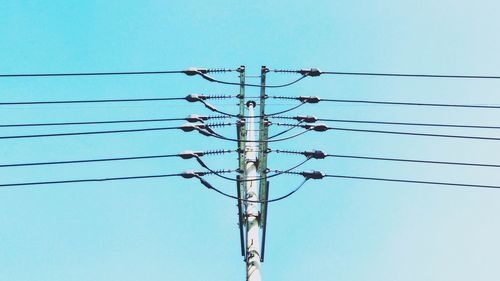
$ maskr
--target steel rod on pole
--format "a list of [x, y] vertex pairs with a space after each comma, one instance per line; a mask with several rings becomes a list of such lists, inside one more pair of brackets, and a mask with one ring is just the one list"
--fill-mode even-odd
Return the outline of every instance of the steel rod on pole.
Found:
[[[245, 193], [245, 171], [246, 167], [245, 152], [245, 142], [243, 141], [246, 137], [246, 123], [244, 118], [245, 114], [245, 66], [241, 66], [238, 70], [240, 75], [240, 92], [238, 96], [239, 100], [239, 115], [240, 117], [237, 123], [238, 152], [239, 168], [239, 174], [237, 177], [237, 189], [238, 199], [244, 199]], [[237, 204], [238, 210], [239, 224], [238, 222], [240, 236], [241, 254], [244, 257], [246, 257], [244, 228], [245, 222], [244, 211], [244, 207], [241, 200], [239, 200]]]

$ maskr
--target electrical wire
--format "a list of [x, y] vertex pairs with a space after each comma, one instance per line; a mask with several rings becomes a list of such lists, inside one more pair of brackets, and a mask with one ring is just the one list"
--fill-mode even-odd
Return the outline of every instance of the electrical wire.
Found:
[[[268, 139], [274, 139], [274, 138], [284, 134], [290, 131], [295, 129], [296, 128], [300, 126], [294, 126], [292, 127], [291, 127], [285, 130], [274, 135], [268, 137]], [[300, 121], [296, 124], [299, 125], [303, 123], [303, 121]]]
[[326, 71], [320, 73], [325, 74], [343, 75], [366, 76], [375, 76], [398, 77], [403, 77], [426, 78], [445, 78], [478, 79], [500, 79], [500, 76], [495, 76], [473, 75], [446, 75], [430, 74], [417, 74], [395, 73], [384, 73], [362, 72], [345, 72], [330, 71]]
[[312, 159], [309, 157], [307, 158], [303, 161], [296, 165], [289, 168], [283, 172], [278, 172], [271, 175], [268, 175], [264, 177], [260, 177], [252, 179], [244, 180], [239, 180], [221, 175], [209, 167], [201, 158], [197, 157], [196, 158], [196, 159], [201, 166], [209, 171], [213, 174], [223, 179], [229, 180], [232, 181], [249, 182], [258, 181], [278, 176], [284, 173], [285, 172], [289, 172], [301, 166], [307, 162]]
[[327, 154], [326, 157], [343, 158], [359, 159], [370, 160], [391, 161], [406, 162], [417, 163], [430, 164], [434, 164], [457, 165], [466, 166], [487, 167], [500, 168], [500, 165], [496, 164], [489, 164], [473, 163], [459, 162], [439, 161], [425, 160], [407, 159], [397, 158], [375, 157], [351, 155], [331, 154]]
[[[205, 100], [197, 100], [200, 102], [208, 109], [212, 111], [226, 116], [238, 118], [253, 118], [251, 117], [258, 119], [263, 117], [259, 115], [257, 116], [253, 116], [234, 114], [222, 111], [204, 101]], [[267, 113], [264, 117], [272, 116], [289, 112], [298, 108], [304, 105], [305, 104], [304, 102], [300, 103], [300, 104], [284, 110], [268, 114]]]
[[463, 128], [467, 128], [490, 129], [500, 129], [500, 126], [488, 126], [472, 125], [450, 124], [425, 123], [405, 122], [374, 121], [362, 120], [358, 120], [336, 119], [332, 119], [318, 118], [317, 121], [335, 122], [350, 123], [372, 124], [393, 125], [416, 126], [427, 126], [442, 127]]
[[129, 157], [107, 158], [94, 159], [76, 160], [61, 161], [43, 162], [20, 163], [10, 164], [0, 164], [0, 168], [14, 167], [33, 166], [51, 165], [68, 164], [86, 163], [99, 162], [118, 161], [131, 160], [148, 159], [163, 158], [174, 157], [178, 157], [178, 154], [170, 154], [166, 155], [159, 155], [141, 156]]
[[98, 182], [111, 181], [126, 180], [141, 179], [160, 178], [177, 176], [181, 176], [183, 175], [178, 173], [176, 174], [170, 174], [152, 175], [140, 176], [118, 177], [106, 178], [86, 179], [70, 180], [58, 181], [54, 181], [32, 182], [17, 183], [5, 184], [0, 184], [0, 187], [5, 187], [24, 186], [37, 185], [60, 184], [76, 183], [89, 182]]
[[336, 99], [322, 99], [320, 100], [325, 102], [348, 103], [357, 103], [368, 104], [389, 105], [393, 105], [414, 106], [437, 107], [444, 107], [467, 108], [473, 108], [494, 109], [500, 109], [500, 105], [477, 105], [455, 104], [449, 104], [429, 103], [425, 103], [403, 102], [381, 101], [363, 100], [358, 100]]
[[126, 99], [113, 99], [91, 100], [78, 100], [56, 101], [38, 101], [16, 102], [0, 102], [0, 106], [19, 105], [30, 105], [53, 104], [67, 104], [90, 103], [108, 103], [131, 102], [138, 102], [161, 101], [185, 100], [186, 100], [186, 97], [162, 97], [158, 98], [148, 98]]
[[332, 127], [328, 127], [329, 130], [345, 131], [358, 132], [377, 133], [388, 134], [407, 135], [416, 136], [437, 137], [452, 138], [466, 139], [485, 140], [500, 141], [500, 138], [489, 137], [475, 136], [454, 135], [442, 134], [419, 133], [395, 131], [373, 130], [359, 129], [346, 128]]
[[4, 164], [0, 164], [0, 168], [32, 166], [52, 165], [67, 164], [90, 163], [95, 162], [121, 161], [128, 160], [154, 159], [159, 158], [180, 157], [184, 159], [188, 159], [194, 157], [222, 154], [234, 152], [238, 150], [227, 150], [221, 149], [219, 150], [213, 150], [202, 152], [195, 152], [189, 151], [177, 154], [162, 154], [158, 155], [136, 156], [127, 157], [107, 158], [90, 159], [78, 160], [54, 161], [48, 162], [36, 162], [24, 163]]
[[[308, 132], [312, 130], [313, 129], [308, 129], [303, 131], [287, 137], [279, 139], [275, 139], [264, 141], [255, 140], [255, 141], [244, 140], [240, 140], [231, 138], [229, 138], [219, 135], [215, 135], [207, 132], [207, 133], [216, 138], [229, 141], [238, 142], [257, 142], [255, 143], [264, 142], [266, 143], [283, 141], [287, 140], [292, 139]], [[199, 128], [198, 131], [200, 131]]]
[[185, 70], [177, 70], [175, 71], [145, 71], [123, 72], [94, 72], [72, 73], [47, 73], [25, 74], [0, 74], [0, 78], [24, 77], [43, 77], [66, 76], [100, 76], [123, 75], [145, 75], [168, 74], [174, 74], [185, 73]]
[[62, 133], [48, 134], [26, 135], [3, 136], [0, 136], [0, 139], [14, 139], [27, 138], [50, 137], [70, 136], [83, 135], [103, 134], [124, 133], [136, 132], [155, 131], [170, 130], [177, 129], [181, 129], [181, 127], [160, 127], [158, 128], [149, 128], [133, 129], [119, 130], [97, 131], [80, 132]]
[[279, 88], [289, 86], [294, 84], [298, 82], [307, 77], [309, 76], [307, 75], [303, 75], [299, 78], [295, 80], [288, 83], [277, 85], [267, 85], [263, 86], [259, 84], [237, 83], [239, 82], [230, 82], [219, 80], [207, 75], [202, 73], [197, 73], [201, 76], [208, 81], [227, 85], [246, 86], [253, 87], [274, 88]]
[[500, 186], [484, 185], [471, 184], [455, 183], [443, 182], [425, 181], [398, 179], [381, 178], [375, 177], [363, 177], [355, 176], [339, 175], [335, 175], [325, 175], [325, 177], [338, 178], [348, 179], [367, 180], [377, 181], [394, 182], [408, 183], [419, 184], [436, 185], [453, 186], [463, 187], [480, 188], [487, 188], [496, 189], [500, 188]]
[[84, 125], [107, 124], [130, 123], [164, 122], [169, 121], [179, 121], [186, 120], [186, 118], [159, 118], [157, 119], [146, 119], [124, 120], [117, 120], [97, 121], [93, 121], [71, 122], [65, 122], [43, 123], [35, 123], [13, 124], [0, 124], [0, 127], [22, 127], [45, 126], [55, 126], [78, 125]]
[[244, 202], [253, 203], [270, 203], [279, 201], [284, 199], [290, 196], [300, 190], [303, 185], [309, 180], [305, 179], [301, 184], [290, 192], [282, 196], [273, 199], [265, 200], [251, 200], [240, 198], [237, 197], [224, 192], [212, 186], [211, 189], [224, 196], [230, 198]]

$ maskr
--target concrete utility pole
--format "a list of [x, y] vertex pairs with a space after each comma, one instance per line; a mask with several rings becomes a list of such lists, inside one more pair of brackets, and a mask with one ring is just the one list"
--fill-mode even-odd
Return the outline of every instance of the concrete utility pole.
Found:
[[[247, 232], [246, 255], [247, 277], [247, 281], [261, 281], [261, 260], [260, 253], [261, 247], [259, 234], [260, 230], [259, 219], [259, 203], [251, 202], [246, 202], [246, 228]], [[248, 101], [246, 105], [248, 109], [247, 130], [245, 153], [246, 164], [245, 171], [246, 198], [250, 201], [259, 201], [258, 191], [257, 170], [257, 149], [255, 137], [255, 128], [254, 111], [256, 104], [254, 101]]]

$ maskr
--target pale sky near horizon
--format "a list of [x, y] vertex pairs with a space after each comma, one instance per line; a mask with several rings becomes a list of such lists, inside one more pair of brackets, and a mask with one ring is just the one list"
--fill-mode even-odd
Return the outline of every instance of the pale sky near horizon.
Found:
[[[499, 1], [270, 1], [259, 3], [244, 1], [7, 1], [0, 1], [0, 74], [31, 73], [179, 70], [192, 66], [215, 68], [233, 68], [246, 64], [249, 76], [258, 74], [261, 66], [289, 69], [317, 67], [325, 71], [340, 71], [500, 75]], [[31, 281], [244, 280], [245, 267], [240, 254], [236, 203], [204, 188], [195, 180], [170, 178], [162, 179], [28, 187], [0, 188], [0, 280]], [[500, 275], [498, 264], [500, 249], [500, 190], [329, 179], [308, 182], [298, 194], [269, 206], [268, 231], [262, 280], [413, 281], [495, 281]], [[324, 76], [306, 79], [288, 88], [269, 90], [269, 94], [290, 96], [315, 95], [326, 98], [414, 102], [500, 105], [500, 80], [426, 79], [375, 77]], [[0, 140], [0, 164], [178, 153], [184, 150], [233, 149], [235, 144], [179, 131], [106, 135]], [[180, 74], [160, 76], [17, 78], [0, 78], [0, 102], [159, 97], [181, 97], [191, 93], [236, 94], [238, 87], [214, 84], [199, 78]], [[272, 144], [270, 148], [300, 150], [321, 149], [328, 153], [430, 160], [500, 164], [500, 142], [493, 141], [418, 137], [329, 131], [304, 135], [294, 140]], [[213, 115], [200, 105], [180, 101], [126, 104], [29, 105], [0, 107], [0, 124], [183, 117], [193, 113]], [[316, 169], [333, 174], [492, 185], [500, 185], [500, 169], [329, 158], [310, 162], [300, 170]], [[300, 108], [289, 115], [310, 114], [323, 118], [500, 126], [499, 109], [456, 109], [321, 103]], [[189, 169], [202, 170], [194, 160], [166, 159], [33, 167], [0, 168], [0, 184], [8, 183], [176, 173]], [[178, 126], [184, 122], [165, 123], [23, 128], [0, 128], [1, 136], [29, 134], [171, 126]], [[328, 123], [353, 128], [402, 130], [412, 132], [500, 137], [499, 130], [423, 128]], [[288, 175], [271, 180], [271, 197], [282, 195], [297, 186], [302, 178]], [[270, 153], [269, 167], [283, 170], [304, 158]], [[206, 157], [207, 163], [218, 169], [236, 169], [236, 155]], [[207, 180], [230, 193], [235, 193], [235, 184], [211, 176]], [[269, 73], [268, 84], [288, 82], [297, 76]], [[269, 100], [268, 112], [289, 108], [294, 102]], [[235, 100], [213, 101], [222, 110], [236, 112]], [[237, 83], [238, 77], [233, 73], [216, 76]], [[220, 129], [225, 135], [235, 137], [235, 128]], [[248, 89], [248, 95], [258, 95], [258, 89]]]

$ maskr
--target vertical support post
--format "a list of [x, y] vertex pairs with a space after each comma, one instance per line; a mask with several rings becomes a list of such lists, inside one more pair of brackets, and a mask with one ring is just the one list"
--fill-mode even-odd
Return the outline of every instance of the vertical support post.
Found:
[[[241, 66], [237, 69], [240, 75], [240, 92], [238, 96], [239, 100], [239, 119], [237, 123], [238, 152], [239, 166], [239, 174], [237, 177], [237, 190], [238, 198], [241, 199], [245, 198], [245, 171], [246, 167], [245, 148], [245, 144], [244, 140], [246, 139], [246, 128], [244, 116], [245, 116], [245, 66]], [[245, 247], [245, 238], [243, 229], [245, 224], [245, 219], [242, 201], [238, 199], [237, 208], [238, 206], [239, 228], [240, 237], [241, 253], [244, 258], [246, 254]]]
[[247, 277], [247, 281], [261, 281], [260, 240], [259, 231], [260, 233], [259, 220], [259, 204], [251, 201], [258, 201], [259, 197], [258, 195], [257, 166], [257, 153], [255, 135], [255, 128], [254, 111], [256, 104], [254, 101], [247, 101], [248, 115], [248, 124], [245, 149], [246, 164], [245, 175], [246, 197], [249, 201], [246, 202], [247, 238], [246, 257]]
[[[265, 113], [265, 103], [267, 98], [266, 91], [266, 73], [270, 70], [265, 66], [261, 66], [261, 78], [260, 101], [259, 110], [260, 108], [259, 141], [259, 161], [258, 170], [260, 179], [259, 188], [259, 201], [266, 201], [268, 197], [268, 193], [269, 185], [267, 181], [267, 171], [268, 137], [268, 132], [269, 122]], [[268, 204], [264, 202], [261, 205], [260, 226], [263, 230], [262, 235], [261, 262], [264, 262], [265, 240], [265, 236], [267, 224], [267, 210]]]

